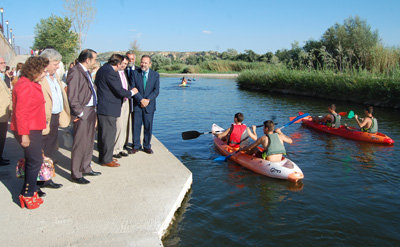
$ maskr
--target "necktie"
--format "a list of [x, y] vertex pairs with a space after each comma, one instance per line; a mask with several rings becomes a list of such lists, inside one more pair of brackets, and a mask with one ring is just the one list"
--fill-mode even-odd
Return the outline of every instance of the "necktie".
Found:
[[147, 72], [143, 72], [143, 78], [144, 90], [146, 89], [147, 79], [147, 75], [146, 77]]
[[90, 71], [86, 71], [89, 79], [89, 84], [92, 92], [93, 100], [93, 105], [96, 106], [97, 106], [97, 98], [95, 90], [93, 86], [91, 76], [89, 72]]

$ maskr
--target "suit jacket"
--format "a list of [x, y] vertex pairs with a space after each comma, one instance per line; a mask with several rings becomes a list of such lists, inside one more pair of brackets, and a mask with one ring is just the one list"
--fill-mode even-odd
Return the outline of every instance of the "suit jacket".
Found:
[[0, 122], [8, 122], [9, 119], [11, 114], [11, 94], [10, 90], [7, 86], [3, 79], [0, 76]]
[[97, 87], [98, 104], [97, 109], [97, 113], [103, 115], [116, 117], [120, 117], [122, 103], [124, 98], [132, 98], [130, 90], [126, 90], [122, 87], [122, 83], [119, 74], [112, 67], [109, 63], [106, 63], [97, 71], [96, 76], [95, 83]]
[[[48, 81], [46, 76], [40, 83], [41, 84], [44, 97], [45, 101], [46, 101], [45, 105], [46, 119], [46, 129], [43, 130], [43, 135], [47, 135], [50, 131], [50, 124], [52, 113], [52, 105], [53, 107], [52, 94], [51, 89]], [[63, 105], [63, 109], [61, 113], [60, 112], [59, 122], [59, 126], [63, 128], [68, 127], [69, 124], [71, 119], [70, 114], [70, 109], [68, 101], [68, 98], [66, 93], [61, 82], [58, 77], [55, 77], [60, 87], [62, 95]]]
[[[129, 85], [129, 89], [130, 89], [134, 88], [132, 86], [132, 80], [131, 82], [132, 76], [130, 75], [134, 73], [132, 72], [134, 71], [136, 67], [135, 64], [132, 68], [134, 69], [131, 70], [131, 74], [129, 72], [128, 67], [125, 69], [125, 75], [127, 76]], [[129, 99], [127, 100], [129, 100], [130, 112], [133, 112], [134, 108], [133, 101], [135, 99], [131, 98]]]
[[142, 70], [139, 68], [133, 72], [131, 79], [132, 84], [132, 88], [137, 87], [138, 93], [134, 95], [134, 110], [141, 110], [140, 101], [144, 98], [150, 100], [149, 105], [146, 107], [144, 109], [146, 113], [152, 113], [156, 111], [156, 98], [159, 94], [159, 88], [160, 84], [159, 79], [159, 74], [153, 70], [149, 69], [148, 80], [147, 78], [146, 89], [144, 86], [142, 75]]
[[88, 114], [84, 114], [88, 111], [85, 107], [89, 102], [92, 96], [92, 92], [90, 86], [90, 81], [87, 74], [78, 62], [75, 66], [68, 71], [67, 79], [67, 83], [68, 89], [67, 87], [68, 100], [70, 105], [71, 115], [76, 116], [80, 115], [83, 111], [82, 119], [87, 119]]
[[17, 132], [18, 135], [29, 135], [31, 130], [42, 130], [46, 128], [45, 102], [42, 90], [40, 84], [31, 81], [25, 77], [21, 77], [18, 81], [13, 89], [12, 97], [13, 105], [13, 110], [10, 129]]

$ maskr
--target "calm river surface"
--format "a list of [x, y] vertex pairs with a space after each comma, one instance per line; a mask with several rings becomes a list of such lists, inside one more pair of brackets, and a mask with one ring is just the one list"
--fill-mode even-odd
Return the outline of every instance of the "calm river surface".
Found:
[[[216, 123], [226, 128], [232, 123], [234, 112], [244, 112], [246, 125], [259, 124], [274, 117], [279, 127], [287, 122], [290, 116], [296, 116], [298, 111], [321, 115], [325, 113], [328, 104], [336, 102], [339, 111], [353, 110], [363, 116], [363, 106], [349, 103], [327, 101], [303, 97], [279, 95], [271, 95], [239, 90], [234, 80], [224, 79], [198, 79], [187, 88], [178, 88], [178, 78], [161, 78], [161, 88], [155, 116], [153, 134], [193, 172], [192, 189], [178, 214], [168, 236], [163, 241], [165, 246], [349, 246], [400, 246], [400, 116], [399, 111], [381, 108], [375, 108], [375, 115], [378, 119], [380, 131], [395, 139], [395, 146], [389, 147], [353, 141], [329, 135], [295, 124], [285, 128], [283, 132], [294, 139], [294, 144], [285, 146], [289, 156], [302, 170], [305, 176], [303, 182], [296, 184], [259, 175], [230, 162], [219, 163], [212, 160], [219, 155], [214, 148], [211, 135], [202, 135], [196, 139], [184, 141], [180, 137], [183, 131], [196, 130], [201, 132], [210, 130], [212, 123]], [[350, 124], [355, 125], [355, 120], [346, 120]], [[257, 129], [258, 136], [262, 135], [262, 129]]]

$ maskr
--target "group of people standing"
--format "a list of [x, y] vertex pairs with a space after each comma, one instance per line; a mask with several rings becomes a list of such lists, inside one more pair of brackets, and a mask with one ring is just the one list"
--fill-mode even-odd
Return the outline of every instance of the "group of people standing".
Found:
[[[39, 207], [43, 202], [42, 196], [46, 195], [38, 187], [37, 178], [45, 156], [53, 159], [58, 146], [58, 128], [73, 125], [73, 143], [71, 153], [71, 181], [80, 184], [86, 184], [91, 183], [84, 176], [97, 176], [102, 174], [93, 170], [92, 159], [96, 128], [98, 129], [99, 165], [113, 167], [119, 167], [118, 159], [141, 150], [149, 154], [153, 153], [151, 142], [153, 118], [156, 107], [156, 99], [159, 93], [159, 74], [151, 69], [151, 57], [146, 55], [142, 56], [139, 68], [135, 68], [135, 53], [129, 52], [125, 55], [113, 54], [105, 64], [97, 71], [95, 80], [90, 73], [97, 62], [97, 54], [94, 50], [86, 49], [79, 54], [76, 64], [68, 70], [65, 86], [56, 74], [62, 58], [59, 52], [51, 48], [43, 51], [40, 55], [28, 58], [22, 68], [20, 76], [11, 93], [9, 89], [3, 86], [4, 81], [0, 80], [1, 103], [0, 128], [0, 161], [7, 165], [7, 160], [3, 160], [2, 154], [8, 121], [11, 113], [11, 129], [24, 151], [25, 165], [25, 175], [23, 188], [19, 196], [21, 207], [32, 209]], [[50, 180], [38, 184], [43, 187], [59, 188], [63, 186]], [[132, 128], [133, 144], [129, 149], [129, 132]], [[144, 128], [143, 147], [140, 141], [142, 124]], [[0, 57], [0, 72], [5, 61]]]

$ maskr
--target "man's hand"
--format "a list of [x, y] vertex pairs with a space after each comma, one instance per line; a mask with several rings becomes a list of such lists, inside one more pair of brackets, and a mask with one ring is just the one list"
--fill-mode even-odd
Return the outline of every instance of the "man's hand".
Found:
[[81, 118], [77, 117], [72, 121], [75, 123], [79, 121], [80, 119]]
[[134, 88], [131, 90], [133, 93], [134, 96], [137, 92], [138, 94], [138, 90], [135, 88]]
[[141, 103], [141, 107], [143, 108], [147, 107], [149, 103], [149, 99], [143, 99], [139, 102]]
[[26, 148], [29, 147], [30, 143], [30, 140], [29, 135], [22, 135], [22, 138], [21, 143], [22, 147]]

